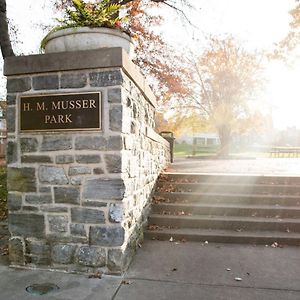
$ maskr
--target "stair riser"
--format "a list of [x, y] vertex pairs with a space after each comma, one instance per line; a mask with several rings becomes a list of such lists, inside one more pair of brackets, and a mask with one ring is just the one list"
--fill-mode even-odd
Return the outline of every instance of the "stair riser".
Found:
[[188, 228], [211, 229], [238, 230], [249, 231], [278, 231], [285, 232], [288, 230], [291, 232], [300, 232], [300, 223], [289, 223], [281, 222], [283, 223], [263, 222], [257, 222], [225, 220], [219, 221], [221, 220], [192, 220], [180, 218], [181, 217], [171, 219], [162, 217], [156, 218], [158, 217], [149, 216], [149, 224], [174, 228]]
[[181, 241], [184, 239], [185, 241], [202, 242], [206, 241], [210, 243], [234, 243], [241, 244], [270, 245], [276, 242], [281, 245], [287, 245], [300, 246], [300, 239], [289, 238], [263, 237], [249, 237], [245, 236], [241, 237], [231, 236], [214, 236], [213, 233], [208, 236], [194, 235], [172, 234], [167, 234], [158, 232], [152, 233], [154, 232], [148, 232], [146, 231], [144, 235], [146, 239], [153, 239], [165, 241], [169, 241], [171, 237], [176, 241]]
[[183, 192], [187, 192], [210, 193], [220, 193], [243, 194], [249, 194], [286, 195], [300, 195], [300, 186], [283, 187], [277, 186], [246, 186], [240, 185], [236, 186], [210, 185], [184, 184], [162, 184], [162, 183], [158, 185], [158, 191], [162, 191]]
[[163, 202], [165, 203], [169, 202], [176, 203], [212, 203], [216, 204], [220, 203], [225, 204], [225, 203], [232, 204], [237, 203], [241, 204], [266, 205], [275, 205], [277, 204], [281, 206], [300, 206], [300, 196], [296, 198], [282, 197], [278, 197], [276, 196], [269, 198], [261, 196], [261, 197], [246, 196], [234, 195], [217, 195], [219, 196], [211, 195], [193, 195], [188, 193], [184, 194], [160, 193], [155, 193], [154, 199], [159, 199], [159, 202]]
[[[228, 216], [245, 216], [249, 217], [253, 216], [258, 217], [264, 217], [269, 218], [267, 217], [290, 218], [300, 218], [300, 210], [278, 210], [270, 208], [271, 209], [257, 209], [247, 208], [243, 209], [237, 208], [214, 208], [206, 207], [208, 208], [191, 207], [187, 208], [179, 205], [175, 207], [171, 206], [163, 205], [153, 205], [152, 212], [156, 214], [177, 215], [190, 215], [188, 214], [195, 215], [205, 215]], [[184, 212], [184, 214], [181, 213]]]
[[215, 183], [226, 183], [243, 184], [247, 184], [251, 183], [256, 184], [279, 184], [300, 185], [300, 177], [288, 177], [256, 176], [248, 176], [214, 175], [196, 175], [168, 174], [164, 174], [161, 182], [199, 182], [206, 183], [204, 182]]

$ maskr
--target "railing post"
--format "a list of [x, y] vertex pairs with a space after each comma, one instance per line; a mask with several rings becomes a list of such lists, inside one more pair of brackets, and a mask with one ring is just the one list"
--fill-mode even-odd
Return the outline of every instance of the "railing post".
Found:
[[171, 163], [173, 163], [174, 159], [174, 142], [175, 138], [174, 137], [173, 132], [169, 131], [164, 131], [159, 133], [161, 134], [160, 135], [168, 141], [170, 145], [170, 153]]

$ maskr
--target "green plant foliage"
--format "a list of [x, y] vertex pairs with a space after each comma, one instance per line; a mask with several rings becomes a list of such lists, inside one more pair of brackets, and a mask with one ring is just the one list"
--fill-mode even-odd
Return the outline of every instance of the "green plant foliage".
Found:
[[119, 17], [119, 10], [123, 7], [119, 4], [114, 4], [110, 3], [110, 0], [103, 0], [97, 3], [93, 3], [89, 2], [86, 3], [82, 0], [72, 0], [72, 6], [67, 8], [66, 9], [66, 18], [62, 20], [59, 20], [63, 27], [64, 26], [72, 27], [77, 26], [100, 27], [116, 28], [120, 27], [120, 22], [126, 20], [126, 17]]
[[96, 27], [117, 28], [121, 29], [121, 22], [128, 21], [128, 16], [119, 16], [120, 9], [122, 9], [122, 5], [113, 3], [109, 0], [103, 0], [96, 3], [89, 2], [85, 2], [82, 0], [72, 0], [72, 4], [65, 9], [65, 15], [64, 19], [58, 19], [58, 23], [62, 24], [52, 29], [42, 41], [41, 44], [41, 49], [45, 49], [45, 45], [47, 40], [48, 35], [59, 30], [68, 28], [79, 27]]

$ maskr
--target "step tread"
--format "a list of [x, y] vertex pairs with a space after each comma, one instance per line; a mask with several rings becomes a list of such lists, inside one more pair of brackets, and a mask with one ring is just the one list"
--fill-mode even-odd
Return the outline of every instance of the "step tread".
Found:
[[176, 235], [183, 235], [190, 236], [188, 235], [211, 236], [225, 236], [248, 237], [274, 238], [275, 240], [281, 238], [289, 238], [300, 239], [300, 233], [291, 232], [269, 231], [238, 231], [230, 230], [206, 229], [184, 228], [173, 229], [165, 228], [160, 228], [156, 230], [152, 230], [148, 229], [145, 231], [146, 233], [157, 234]]
[[159, 187], [166, 185], [179, 185], [184, 186], [182, 185], [191, 186], [210, 186], [214, 187], [215, 186], [236, 187], [244, 186], [245, 187], [253, 187], [274, 188], [286, 188], [284, 189], [292, 188], [296, 188], [300, 189], [300, 183], [299, 185], [291, 184], [263, 184], [252, 182], [254, 183], [236, 183], [216, 182], [180, 182], [172, 181], [174, 182], [164, 181], [160, 181], [159, 183]]
[[173, 196], [176, 195], [184, 196], [186, 195], [199, 196], [203, 196], [230, 197], [243, 197], [262, 198], [266, 198], [275, 199], [273, 198], [280, 199], [295, 199], [300, 201], [300, 195], [291, 195], [261, 194], [252, 194], [254, 193], [248, 194], [228, 193], [221, 193], [201, 192], [160, 192], [156, 191], [154, 195], [154, 197], [159, 197], [171, 195]]
[[257, 209], [257, 210], [261, 209], [268, 210], [268, 209], [273, 210], [287, 210], [300, 211], [300, 206], [294, 206], [272, 205], [255, 205], [237, 204], [227, 203], [229, 204], [217, 203], [184, 203], [162, 202], [160, 203], [154, 203], [153, 202], [152, 207], [164, 207], [167, 209], [168, 207], [173, 208], [179, 207], [184, 208], [210, 208], [241, 209]]
[[276, 223], [287, 223], [300, 224], [300, 220], [293, 218], [276, 218], [272, 217], [268, 218], [263, 217], [259, 217], [253, 216], [255, 217], [241, 216], [219, 216], [211, 215], [213, 216], [203, 215], [179, 215], [181, 216], [173, 215], [172, 215], [150, 214], [152, 215], [149, 216], [150, 220], [153, 218], [160, 219], [168, 219], [172, 220], [177, 219], [193, 220], [195, 221], [200, 220], [228, 222], [230, 221], [245, 222], [255, 222]]
[[207, 178], [212, 177], [227, 178], [231, 177], [232, 178], [251, 178], [276, 179], [299, 179], [299, 184], [300, 182], [300, 175], [294, 174], [262, 174], [256, 173], [258, 174], [234, 173], [210, 173], [200, 172], [196, 173], [182, 172], [163, 172], [162, 175], [164, 178], [169, 177], [169, 178], [176, 177], [187, 177], [185, 176], [197, 178], [198, 177], [205, 177]]

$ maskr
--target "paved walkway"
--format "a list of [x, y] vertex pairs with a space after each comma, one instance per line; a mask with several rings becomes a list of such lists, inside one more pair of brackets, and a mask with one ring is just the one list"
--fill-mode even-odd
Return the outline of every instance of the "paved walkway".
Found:
[[[261, 246], [234, 245], [214, 244], [161, 242], [157, 241], [145, 241], [135, 258], [124, 278], [113, 276], [104, 276], [100, 279], [90, 279], [83, 275], [75, 275], [42, 271], [36, 271], [9, 269], [3, 262], [0, 268], [0, 299], [11, 300], [27, 300], [31, 299], [56, 300], [168, 300], [194, 300], [198, 299], [211, 300], [300, 300], [300, 287], [299, 283], [300, 273], [300, 248], [292, 247], [276, 248]], [[30, 295], [25, 289], [29, 284], [50, 282], [59, 286], [60, 290], [49, 295], [39, 296]], [[243, 281], [238, 281], [234, 278], [241, 278]]]
[[[123, 277], [111, 276], [104, 276], [100, 279], [87, 277], [87, 276], [35, 270], [9, 269], [6, 257], [0, 255], [0, 300], [33, 300], [37, 299], [48, 300], [180, 300], [289, 300], [300, 300], [300, 247], [292, 247], [276, 248], [261, 246], [191, 243], [183, 243], [152, 241], [145, 241], [133, 261], [128, 271]], [[174, 164], [168, 169], [173, 172], [232, 173], [290, 175], [300, 175], [300, 159], [273, 159], [212, 161], [208, 160], [176, 159]], [[27, 286], [40, 283], [54, 283], [61, 289], [48, 295], [38, 296], [29, 294], [26, 290]]]
[[230, 173], [237, 174], [280, 175], [291, 175], [300, 176], [300, 158], [266, 158], [248, 159], [212, 160], [204, 159], [182, 158], [175, 158], [174, 163], [169, 166], [168, 171], [171, 172], [198, 173], [217, 173], [226, 174]]

